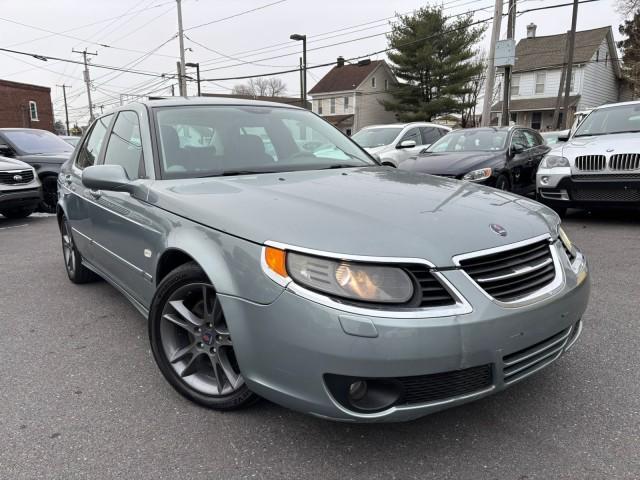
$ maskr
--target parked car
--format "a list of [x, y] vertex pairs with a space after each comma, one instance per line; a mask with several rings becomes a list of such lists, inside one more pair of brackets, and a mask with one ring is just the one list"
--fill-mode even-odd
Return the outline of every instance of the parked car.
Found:
[[408, 171], [425, 173], [479, 183], [507, 191], [511, 191], [524, 195], [535, 192], [535, 175], [538, 164], [549, 150], [538, 132], [524, 127], [484, 127], [453, 131], [437, 141], [423, 153], [401, 164], [399, 168]]
[[570, 135], [571, 129], [565, 129], [567, 130], [552, 131], [540, 132], [540, 136], [541, 135], [546, 145], [552, 146], [558, 144], [558, 143], [567, 141]]
[[[114, 285], [148, 320], [151, 349], [162, 374], [180, 394], [206, 407], [225, 410], [249, 405], [261, 396], [285, 406], [326, 418], [353, 421], [407, 420], [500, 391], [546, 366], [563, 354], [579, 337], [590, 288], [585, 258], [563, 233], [557, 214], [537, 202], [485, 187], [380, 166], [347, 137], [310, 111], [282, 104], [234, 99], [178, 99], [131, 103], [97, 119], [60, 175], [58, 215], [66, 270], [70, 281], [81, 284], [99, 275]], [[209, 128], [213, 140], [207, 145], [187, 145], [179, 138], [185, 126]], [[300, 148], [293, 139], [301, 131], [331, 147], [330, 156]], [[266, 153], [263, 135], [267, 135], [277, 158]]]
[[4, 157], [0, 157], [0, 214], [11, 219], [27, 217], [33, 213], [42, 199], [42, 193], [40, 183], [34, 169], [29, 165], [18, 160]]
[[76, 136], [60, 136], [61, 139], [68, 143], [75, 148], [79, 142], [81, 138], [82, 137]]
[[418, 122], [403, 124], [376, 125], [363, 128], [353, 136], [353, 140], [383, 164], [396, 167], [405, 160], [417, 154], [449, 132], [451, 128], [435, 124]]
[[537, 173], [537, 190], [540, 201], [552, 207], [560, 214], [565, 214], [567, 207], [586, 208], [640, 206], [640, 102], [636, 101], [606, 105], [596, 108], [584, 119], [568, 142], [559, 145], [548, 153], [540, 164]]
[[56, 209], [57, 195], [57, 178], [61, 165], [70, 157], [73, 147], [59, 137], [48, 131], [36, 129], [20, 128], [0, 128], [0, 155], [20, 160], [34, 167], [42, 185], [43, 197], [38, 209], [48, 213], [54, 213]]

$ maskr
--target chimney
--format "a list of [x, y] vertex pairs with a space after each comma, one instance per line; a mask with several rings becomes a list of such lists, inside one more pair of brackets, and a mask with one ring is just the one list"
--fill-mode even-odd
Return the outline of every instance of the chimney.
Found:
[[527, 38], [532, 39], [536, 37], [536, 35], [537, 25], [534, 23], [529, 23], [531, 24], [527, 25]]
[[343, 56], [339, 56], [337, 59], [337, 67], [343, 67], [345, 63], [345, 60]]

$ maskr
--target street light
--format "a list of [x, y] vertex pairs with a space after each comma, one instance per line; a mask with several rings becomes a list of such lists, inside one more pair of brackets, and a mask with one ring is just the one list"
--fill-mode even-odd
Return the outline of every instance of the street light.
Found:
[[306, 73], [307, 69], [306, 50], [306, 35], [296, 34], [292, 34], [290, 37], [291, 40], [303, 42], [303, 57], [301, 69], [301, 75], [303, 79], [301, 97], [303, 108], [307, 108], [307, 82]]
[[195, 67], [197, 70], [197, 92], [198, 96], [201, 96], [200, 77], [200, 71], [199, 67], [200, 67], [199, 63], [187, 63], [186, 62], [185, 67]]

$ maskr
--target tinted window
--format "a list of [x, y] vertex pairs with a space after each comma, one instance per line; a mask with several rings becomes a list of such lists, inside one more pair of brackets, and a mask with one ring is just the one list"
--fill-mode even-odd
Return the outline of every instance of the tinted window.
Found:
[[441, 137], [440, 129], [433, 127], [420, 127], [420, 131], [422, 135], [422, 143], [426, 145], [430, 145], [436, 141]]
[[420, 132], [418, 128], [413, 128], [406, 132], [405, 135], [401, 138], [400, 142], [407, 141], [415, 141], [417, 146], [422, 144], [422, 142]]
[[540, 145], [543, 143], [541, 138], [535, 133], [531, 131], [524, 130], [523, 133], [527, 143], [528, 148], [532, 148]]
[[463, 129], [450, 132], [428, 148], [428, 152], [453, 152], [476, 151], [491, 151], [502, 150], [505, 146], [507, 135], [506, 131], [498, 131], [490, 129], [483, 129], [479, 130], [471, 129]]
[[124, 111], [119, 113], [110, 136], [104, 160], [105, 164], [121, 165], [126, 172], [129, 179], [134, 180], [145, 176], [141, 140], [139, 121], [137, 114], [132, 111]]
[[525, 136], [522, 130], [517, 130], [513, 135], [511, 145], [519, 147], [523, 150], [527, 150], [529, 147], [529, 145]]
[[[366, 155], [346, 137], [326, 122], [308, 111], [281, 107], [243, 106], [187, 106], [181, 107], [156, 108], [156, 115], [160, 145], [162, 178], [184, 178], [322, 169], [349, 166], [361, 166], [374, 164]], [[198, 141], [196, 146], [182, 143], [178, 130], [187, 128], [205, 133], [202, 142]]]
[[60, 153], [73, 152], [73, 147], [59, 137], [48, 131], [35, 129], [26, 129], [24, 130], [4, 130], [3, 133], [10, 143], [18, 150], [20, 154]]
[[83, 144], [81, 149], [78, 153], [76, 160], [77, 167], [81, 169], [94, 165], [100, 154], [104, 141], [107, 130], [113, 116], [113, 114], [109, 114], [96, 120], [87, 139]]

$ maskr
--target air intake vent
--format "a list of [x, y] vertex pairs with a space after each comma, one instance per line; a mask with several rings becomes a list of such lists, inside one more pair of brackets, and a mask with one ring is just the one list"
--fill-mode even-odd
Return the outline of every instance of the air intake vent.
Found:
[[603, 155], [588, 155], [586, 156], [581, 156], [577, 157], [575, 162], [576, 168], [582, 171], [599, 171], [604, 170], [606, 163], [606, 157]]
[[640, 154], [617, 154], [611, 156], [609, 162], [609, 167], [611, 170], [622, 171], [636, 170], [640, 169]]
[[554, 281], [556, 275], [554, 261], [550, 249], [550, 244], [546, 239], [525, 246], [492, 254], [465, 259], [460, 262], [462, 268], [476, 283], [492, 297], [503, 302], [513, 302], [532, 294]]

